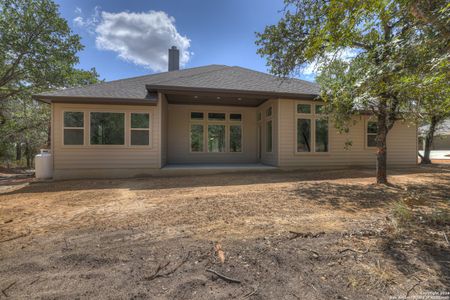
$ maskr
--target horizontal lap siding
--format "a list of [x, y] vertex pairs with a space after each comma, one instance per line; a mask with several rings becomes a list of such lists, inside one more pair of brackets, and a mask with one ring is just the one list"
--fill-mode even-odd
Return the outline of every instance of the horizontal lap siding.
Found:
[[[70, 104], [58, 104], [53, 104], [53, 144], [54, 166], [55, 171], [59, 170], [96, 169], [140, 169], [159, 168], [159, 149], [160, 133], [158, 108], [153, 106], [104, 105]], [[146, 148], [126, 147], [101, 145], [103, 146], [80, 146], [72, 147], [63, 145], [63, 111], [85, 111], [85, 141], [88, 141], [87, 119], [86, 115], [90, 110], [114, 112], [149, 112], [151, 115], [151, 148]], [[125, 129], [125, 139], [129, 138], [129, 127], [127, 122]]]
[[[168, 163], [254, 163], [257, 161], [256, 152], [257, 141], [256, 126], [256, 109], [247, 107], [218, 106], [182, 105], [169, 104], [168, 107]], [[210, 153], [206, 152], [198, 153], [192, 153], [190, 150], [190, 111], [205, 112], [241, 113], [243, 120], [241, 124], [243, 132], [243, 152], [239, 153], [231, 153], [227, 152], [221, 153]], [[207, 126], [203, 129], [207, 132]], [[229, 144], [228, 137], [226, 143]], [[204, 145], [206, 151], [207, 145]]]
[[[365, 147], [365, 126], [367, 120], [367, 116], [355, 116], [353, 125], [348, 133], [339, 133], [337, 129], [331, 124], [329, 127], [329, 153], [313, 153], [299, 154], [295, 153], [296, 144], [296, 127], [295, 100], [280, 100], [279, 106], [280, 112], [280, 118], [279, 122], [280, 130], [280, 150], [279, 158], [281, 167], [311, 167], [315, 166], [322, 167], [349, 166], [363, 165], [372, 166], [376, 164], [376, 149]], [[388, 133], [388, 164], [395, 165], [412, 165], [416, 163], [416, 127], [402, 122], [397, 122], [392, 130]], [[351, 141], [352, 145], [347, 150], [345, 146], [347, 141]]]

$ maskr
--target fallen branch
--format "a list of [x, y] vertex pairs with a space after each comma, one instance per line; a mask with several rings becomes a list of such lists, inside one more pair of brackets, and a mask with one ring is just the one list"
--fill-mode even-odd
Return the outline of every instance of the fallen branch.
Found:
[[318, 252], [308, 249], [304, 248], [300, 248], [299, 250], [300, 250], [313, 253], [313, 255], [316, 257], [314, 258], [318, 258], [320, 256]]
[[405, 298], [408, 298], [410, 293], [419, 285], [421, 284], [421, 281], [420, 280], [415, 284], [408, 290], [406, 295]]
[[256, 286], [253, 290], [254, 291], [252, 291], [248, 293], [242, 297], [243, 299], [248, 298], [257, 293], [258, 289]]
[[443, 235], [448, 245], [450, 245], [450, 243], [445, 232], [443, 232]]
[[8, 294], [7, 296], [6, 291], [14, 285], [16, 284], [16, 281], [14, 281], [14, 282], [7, 286], [6, 288], [2, 289], [2, 292], [5, 297], [8, 297]]
[[210, 269], [206, 269], [206, 271], [214, 274], [220, 278], [228, 282], [233, 283], [241, 283], [241, 281], [237, 279], [234, 279], [219, 273], [217, 271]]
[[176, 271], [185, 263], [186, 263], [190, 255], [190, 252], [188, 252], [188, 253], [184, 259], [175, 267], [171, 270], [163, 274], [160, 274], [160, 271], [166, 268], [170, 263], [171, 262], [168, 262], [164, 265], [163, 266], [159, 265], [158, 266], [154, 274], [151, 276], [145, 278], [143, 279], [149, 280], [153, 280], [160, 277], [166, 277], [172, 274]]
[[0, 243], [11, 241], [17, 239], [28, 236], [28, 234], [29, 236], [31, 232], [27, 232], [29, 233], [24, 233], [14, 237], [6, 239], [0, 241]]
[[160, 271], [165, 268], [170, 264], [170, 261], [169, 261], [163, 266], [160, 265], [162, 264], [159, 264], [153, 275], [150, 276], [145, 278], [145, 279], [150, 280], [152, 280], [163, 275], [159, 274]]
[[349, 251], [361, 254], [367, 254], [369, 251], [369, 249], [364, 250], [366, 251], [355, 250], [350, 248], [345, 248], [347, 249], [340, 250], [339, 253], [341, 253], [341, 254], [345, 252]]

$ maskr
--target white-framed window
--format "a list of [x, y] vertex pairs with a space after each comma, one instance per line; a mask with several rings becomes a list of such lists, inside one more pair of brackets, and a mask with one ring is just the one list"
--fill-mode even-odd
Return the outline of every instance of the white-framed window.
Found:
[[229, 152], [231, 153], [242, 152], [242, 122], [243, 118], [241, 113], [206, 112], [199, 111], [190, 111], [190, 152], [197, 153], [207, 152], [212, 153], [220, 153]]
[[147, 112], [130, 112], [130, 146], [150, 146], [150, 114]]
[[308, 102], [297, 102], [295, 107], [296, 115], [296, 153], [325, 153], [329, 151], [329, 127], [328, 120], [324, 114], [324, 106], [321, 104], [315, 104]]
[[375, 148], [377, 144], [376, 143], [376, 138], [378, 130], [378, 124], [376, 121], [368, 120], [366, 126], [366, 147], [369, 148]]
[[74, 111], [63, 111], [63, 145], [84, 145], [84, 112]]
[[125, 112], [90, 112], [90, 145], [125, 145]]
[[266, 152], [270, 153], [271, 152], [273, 151], [273, 130], [272, 111], [272, 106], [271, 106], [267, 108], [266, 113], [266, 138]]

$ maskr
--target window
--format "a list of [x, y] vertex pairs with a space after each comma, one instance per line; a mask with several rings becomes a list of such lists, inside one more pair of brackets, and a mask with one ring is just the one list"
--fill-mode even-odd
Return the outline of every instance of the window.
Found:
[[63, 130], [64, 138], [63, 136], [64, 145], [84, 145], [84, 112], [64, 112], [63, 122], [64, 122]]
[[191, 112], [191, 120], [203, 120], [204, 116], [205, 115], [201, 112]]
[[298, 104], [297, 107], [297, 113], [301, 113], [310, 114], [311, 112], [311, 105], [309, 104]]
[[273, 116], [272, 115], [272, 107], [271, 106], [267, 109], [266, 114], [266, 116], [269, 117]]
[[225, 125], [208, 125], [208, 152], [225, 152]]
[[257, 121], [261, 121], [261, 112], [258, 112], [257, 115]]
[[226, 115], [225, 113], [208, 113], [208, 120], [211, 121], [225, 121]]
[[320, 104], [316, 104], [318, 105], [315, 105], [315, 113], [318, 114], [324, 113], [324, 105]]
[[309, 119], [297, 119], [297, 152], [311, 152], [311, 120]]
[[125, 140], [124, 138], [125, 134], [125, 113], [97, 112], [90, 112], [90, 144], [95, 145], [125, 145]]
[[191, 127], [190, 139], [191, 143], [191, 151], [194, 152], [203, 152], [203, 132], [204, 130], [203, 125], [199, 124], [192, 124]]
[[267, 122], [266, 131], [266, 152], [272, 152], [272, 120], [270, 120]]
[[328, 152], [328, 120], [326, 119], [316, 119], [315, 122], [315, 151], [318, 152]]
[[378, 127], [377, 122], [373, 121], [368, 121], [367, 124], [367, 147], [376, 147], [376, 138], [378, 130]]
[[149, 145], [150, 127], [150, 120], [149, 113], [131, 113], [131, 129], [130, 138], [131, 136], [130, 143], [132, 145]]
[[242, 115], [240, 114], [233, 113], [231, 114], [230, 115], [230, 121], [241, 121], [242, 119]]
[[242, 150], [242, 130], [240, 125], [231, 125], [230, 128], [230, 152], [241, 152]]
[[[328, 120], [322, 115], [324, 107], [322, 104], [317, 104], [299, 103], [296, 105], [297, 117], [296, 116], [297, 124], [297, 141], [296, 152], [300, 153], [323, 152], [329, 152], [329, 147]], [[314, 112], [310, 111], [314, 105]]]

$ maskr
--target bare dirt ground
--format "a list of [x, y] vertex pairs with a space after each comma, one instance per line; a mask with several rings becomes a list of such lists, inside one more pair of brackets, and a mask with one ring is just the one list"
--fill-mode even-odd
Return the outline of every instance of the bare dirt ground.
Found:
[[[438, 166], [391, 170], [391, 186], [374, 186], [373, 170], [347, 170], [312, 172], [279, 172], [117, 180], [81, 180], [35, 183], [22, 181], [4, 184], [0, 192], [0, 298], [74, 299], [78, 298], [129, 299], [387, 299], [391, 296], [411, 297], [430, 292], [449, 292], [450, 282], [450, 236], [450, 166]], [[208, 269], [240, 282], [234, 282], [212, 273]]]

